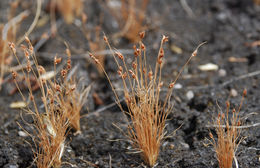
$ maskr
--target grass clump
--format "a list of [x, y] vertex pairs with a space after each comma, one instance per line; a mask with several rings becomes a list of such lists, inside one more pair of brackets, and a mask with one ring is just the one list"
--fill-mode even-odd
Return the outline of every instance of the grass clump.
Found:
[[[33, 149], [35, 159], [34, 160], [38, 168], [56, 167], [60, 167], [62, 163], [61, 159], [65, 148], [65, 143], [67, 132], [70, 125], [73, 129], [74, 127], [76, 131], [80, 131], [80, 126], [79, 122], [80, 116], [80, 110], [83, 106], [85, 95], [87, 95], [89, 88], [85, 90], [81, 93], [77, 90], [75, 80], [67, 80], [68, 74], [71, 68], [71, 59], [70, 50], [66, 50], [68, 57], [66, 65], [61, 71], [61, 79], [57, 80], [55, 75], [56, 73], [56, 67], [62, 60], [55, 56], [54, 61], [54, 71], [46, 72], [42, 66], [38, 64], [34, 50], [34, 49], [28, 37], [25, 38], [28, 46], [22, 45], [22, 49], [24, 52], [25, 58], [27, 62], [27, 66], [22, 70], [22, 74], [27, 86], [29, 93], [28, 97], [29, 103], [27, 99], [20, 89], [16, 79], [20, 74], [14, 71], [12, 73], [14, 81], [22, 97], [24, 102], [27, 102], [27, 106], [25, 110], [27, 115], [29, 115], [34, 119], [32, 124], [25, 122], [33, 127], [33, 133], [31, 134], [25, 130], [34, 142], [35, 148]], [[33, 93], [30, 78], [31, 75], [35, 77], [39, 86], [41, 94], [41, 102], [44, 107], [43, 109], [39, 107], [39, 101], [36, 101]], [[14, 44], [10, 43], [9, 45], [19, 64], [21, 64], [16, 52]], [[54, 79], [52, 80], [49, 76], [53, 73]], [[33, 59], [33, 64], [29, 61]]]
[[[164, 52], [163, 45], [168, 41], [168, 37], [164, 36], [162, 38], [154, 70], [147, 65], [146, 47], [140, 40], [138, 47], [134, 45], [134, 59], [131, 65], [127, 65], [125, 57], [119, 51], [112, 51], [111, 47], [106, 36], [103, 37], [105, 41], [113, 53], [114, 59], [117, 65], [118, 71], [117, 71], [123, 83], [124, 96], [128, 111], [124, 111], [121, 105], [117, 94], [108, 75], [97, 58], [90, 53], [90, 57], [102, 68], [111, 86], [116, 97], [117, 102], [122, 111], [130, 116], [130, 119], [128, 125], [127, 137], [131, 140], [132, 145], [135, 151], [140, 153], [145, 163], [151, 166], [155, 165], [159, 154], [161, 143], [165, 139], [166, 135], [165, 127], [168, 114], [172, 111], [172, 105], [170, 104], [170, 100], [174, 86], [181, 73], [192, 57], [196, 56], [198, 47], [182, 68], [175, 80], [172, 81], [168, 86], [168, 91], [162, 103], [161, 100], [161, 89], [163, 85], [161, 76], [162, 72], [162, 64], [164, 57]], [[144, 38], [145, 34], [143, 31], [140, 35], [140, 39]]]
[[215, 139], [212, 133], [210, 131], [209, 135], [211, 139], [211, 143], [214, 147], [219, 165], [219, 168], [232, 168], [233, 160], [235, 161], [236, 167], [238, 167], [238, 163], [235, 154], [237, 150], [239, 143], [240, 145], [241, 140], [239, 140], [241, 132], [241, 129], [238, 127], [241, 126], [241, 121], [239, 115], [239, 113], [241, 109], [244, 98], [246, 95], [246, 90], [244, 90], [242, 99], [240, 105], [237, 109], [233, 108], [231, 118], [229, 118], [230, 108], [230, 104], [227, 100], [226, 105], [226, 113], [224, 113], [220, 112], [215, 122], [214, 123], [215, 129], [217, 136], [217, 142]]

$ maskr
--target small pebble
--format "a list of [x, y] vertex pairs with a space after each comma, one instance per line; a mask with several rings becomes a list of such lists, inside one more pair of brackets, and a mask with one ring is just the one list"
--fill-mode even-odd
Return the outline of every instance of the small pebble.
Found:
[[178, 83], [174, 85], [174, 89], [181, 89], [182, 87], [182, 85]]
[[222, 77], [226, 76], [227, 73], [226, 70], [222, 69], [221, 68], [218, 72], [219, 76]]
[[214, 71], [218, 70], [219, 66], [218, 68], [218, 65], [211, 63], [206, 63], [208, 64], [200, 65], [198, 68], [202, 71]]
[[81, 20], [77, 19], [76, 20], [75, 18], [74, 23], [76, 26], [81, 26], [82, 24]]
[[164, 147], [169, 143], [166, 141], [161, 145]]
[[238, 94], [238, 93], [235, 89], [231, 89], [230, 92], [230, 93], [232, 97], [236, 97]]
[[18, 131], [18, 135], [22, 137], [27, 137], [28, 135], [23, 131]]
[[189, 149], [190, 148], [188, 144], [183, 142], [179, 142], [181, 143], [181, 146], [182, 144], [185, 149]]
[[192, 92], [191, 90], [187, 92], [186, 95], [187, 99], [190, 100], [194, 97], [194, 95], [193, 90]]

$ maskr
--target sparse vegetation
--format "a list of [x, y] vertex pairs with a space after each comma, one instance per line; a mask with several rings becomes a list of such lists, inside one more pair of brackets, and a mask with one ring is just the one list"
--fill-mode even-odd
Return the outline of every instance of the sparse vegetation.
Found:
[[[35, 129], [33, 134], [28, 133], [32, 138], [35, 144], [34, 152], [36, 164], [38, 168], [55, 167], [60, 167], [61, 163], [61, 159], [65, 148], [66, 132], [70, 124], [79, 134], [80, 130], [80, 112], [89, 90], [89, 87], [80, 93], [78, 92], [75, 80], [68, 80], [67, 77], [68, 73], [71, 68], [71, 55], [69, 49], [65, 50], [68, 56], [66, 68], [61, 70], [61, 74], [62, 78], [59, 83], [54, 75], [54, 80], [52, 80], [46, 76], [46, 71], [42, 66], [38, 64], [33, 47], [28, 37], [26, 37], [27, 47], [22, 44], [22, 49], [24, 52], [25, 57], [27, 61], [27, 65], [25, 69], [22, 69], [22, 75], [26, 82], [29, 92], [29, 100], [32, 102], [33, 108], [30, 108], [30, 104], [27, 105], [26, 114], [31, 115], [34, 121], [33, 125]], [[32, 74], [37, 80], [41, 93], [41, 101], [44, 106], [43, 112], [38, 106], [34, 97], [29, 75]], [[22, 97], [24, 102], [26, 102], [26, 96], [22, 93], [16, 80], [18, 73], [13, 71], [12, 73], [14, 81]], [[11, 43], [9, 45], [19, 64], [21, 63], [16, 53], [15, 45]], [[54, 57], [54, 74], [56, 73], [56, 65], [61, 62], [61, 58]], [[34, 64], [29, 61], [32, 59]]]
[[237, 127], [241, 126], [241, 122], [239, 114], [240, 111], [242, 106], [243, 100], [246, 95], [246, 90], [244, 90], [242, 99], [238, 109], [233, 108], [231, 118], [230, 115], [230, 103], [226, 101], [226, 112], [219, 112], [216, 121], [214, 121], [214, 124], [216, 128], [215, 130], [217, 135], [217, 139], [216, 141], [211, 131], [209, 135], [211, 139], [211, 144], [213, 145], [216, 152], [217, 157], [219, 165], [219, 168], [232, 168], [233, 161], [234, 159], [237, 166], [238, 166], [237, 160], [235, 154], [240, 143], [240, 139], [241, 129]]

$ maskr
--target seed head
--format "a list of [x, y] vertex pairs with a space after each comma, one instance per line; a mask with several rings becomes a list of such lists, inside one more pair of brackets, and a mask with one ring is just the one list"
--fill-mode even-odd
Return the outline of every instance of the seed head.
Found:
[[227, 110], [230, 106], [230, 102], [228, 101], [226, 101], [226, 104]]
[[118, 70], [117, 72], [119, 76], [122, 76], [122, 71]]
[[144, 44], [142, 42], [141, 46], [141, 50], [142, 48], [143, 52], [146, 48]]
[[159, 87], [160, 89], [163, 85], [163, 82], [162, 82], [158, 85]]
[[16, 51], [14, 43], [10, 42], [8, 44], [13, 53], [16, 54]]
[[197, 50], [198, 52], [197, 48], [192, 54], [192, 58], [193, 57], [197, 56]]
[[133, 62], [132, 65], [133, 69], [136, 69], [137, 67], [137, 66], [136, 62]]
[[143, 31], [139, 33], [139, 36], [142, 40], [145, 36], [145, 31]]
[[136, 79], [136, 76], [132, 70], [129, 70], [130, 74], [131, 74], [133, 79]]
[[123, 80], [124, 79], [127, 77], [127, 73], [125, 72], [122, 76]]
[[139, 56], [140, 52], [140, 49], [137, 48], [134, 52], [135, 57]]
[[31, 93], [30, 95], [30, 100], [33, 101], [34, 99], [34, 97]]
[[66, 69], [62, 69], [61, 72], [62, 77], [65, 78], [67, 74], [67, 70]]
[[213, 139], [213, 135], [210, 131], [209, 135], [211, 139]]
[[244, 98], [247, 94], [247, 90], [245, 89], [244, 89], [243, 94]]
[[158, 56], [157, 62], [158, 64], [162, 64], [162, 58], [161, 60]]
[[71, 68], [71, 60], [69, 58], [67, 61], [67, 70], [70, 70]]
[[108, 40], [106, 36], [104, 34], [103, 38], [106, 43], [108, 43]]
[[124, 57], [120, 52], [116, 51], [115, 53], [118, 58], [122, 60], [124, 60]]
[[29, 48], [30, 53], [33, 54], [34, 50], [33, 46], [31, 45]]
[[153, 72], [151, 70], [148, 74], [149, 80], [152, 80], [153, 76]]
[[14, 80], [15, 80], [17, 76], [17, 72], [16, 71], [12, 71], [12, 76]]
[[26, 50], [28, 49], [24, 50], [24, 54], [27, 60], [28, 60], [30, 55], [28, 51]]
[[89, 53], [90, 58], [92, 58], [92, 59], [96, 64], [100, 64], [99, 60], [95, 58], [95, 56], [93, 54]]
[[38, 68], [38, 70], [40, 74], [44, 74], [46, 72], [43, 66], [39, 65]]
[[58, 59], [55, 55], [54, 60], [54, 64], [56, 65], [60, 63], [62, 59], [61, 57], [59, 58]]
[[61, 92], [61, 88], [60, 85], [56, 84], [55, 83], [55, 87], [56, 91]]
[[31, 63], [28, 59], [27, 61], [27, 67], [26, 65], [27, 72], [30, 72], [31, 70]]
[[163, 48], [160, 48], [159, 59], [160, 57], [160, 59], [164, 57], [164, 52]]
[[25, 40], [27, 44], [30, 44], [30, 40], [29, 40], [28, 36], [25, 36]]
[[173, 88], [175, 84], [174, 82], [172, 83], [170, 83], [168, 87], [169, 87], [169, 89]]
[[167, 42], [169, 38], [168, 37], [168, 36], [163, 35], [162, 41], [163, 43]]

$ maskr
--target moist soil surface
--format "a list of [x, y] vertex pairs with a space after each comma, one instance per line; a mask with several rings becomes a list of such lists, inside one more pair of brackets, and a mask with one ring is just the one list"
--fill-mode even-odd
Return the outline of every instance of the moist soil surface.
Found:
[[[260, 168], [260, 133], [259, 129], [260, 115], [260, 46], [252, 45], [255, 41], [260, 40], [260, 8], [250, 0], [221, 0], [215, 1], [203, 0], [186, 0], [188, 8], [179, 1], [166, 0], [162, 1], [151, 0], [148, 5], [145, 18], [146, 35], [143, 41], [146, 45], [148, 62], [152, 68], [155, 62], [162, 34], [169, 36], [169, 42], [164, 46], [165, 52], [165, 58], [162, 75], [165, 84], [163, 89], [162, 96], [165, 92], [168, 83], [175, 78], [177, 73], [185, 63], [197, 46], [206, 40], [208, 43], [200, 48], [198, 54], [184, 70], [173, 91], [172, 102], [174, 107], [169, 116], [166, 129], [169, 136], [162, 143], [160, 153], [156, 167], [193, 168], [218, 168], [218, 163], [213, 146], [208, 143], [209, 131], [216, 137], [212, 122], [217, 116], [219, 111], [226, 109], [225, 101], [230, 100], [231, 108], [239, 106], [244, 88], [248, 90], [239, 115], [242, 120], [243, 125], [249, 125], [247, 129], [242, 129], [241, 137], [246, 137], [241, 142], [236, 152], [236, 157], [240, 168]], [[76, 75], [81, 78], [84, 86], [93, 85], [87, 103], [82, 110], [81, 127], [82, 134], [74, 135], [72, 130], [68, 134], [62, 167], [148, 167], [143, 161], [139, 154], [132, 151], [131, 145], [122, 132], [127, 130], [127, 118], [114, 103], [115, 97], [106, 79], [100, 76], [88, 57], [89, 44], [82, 31], [79, 19], [69, 25], [57, 14], [56, 18], [58, 29], [57, 34], [45, 41], [40, 46], [39, 41], [43, 33], [50, 31], [50, 20], [43, 25], [35, 28], [30, 37], [34, 44], [39, 44], [36, 54], [40, 64], [48, 70], [52, 70], [52, 61], [56, 53], [60, 56], [65, 56], [65, 48], [64, 41], [66, 41], [71, 49], [73, 66], [77, 68]], [[0, 167], [9, 168], [36, 166], [32, 163], [34, 156], [32, 150], [34, 146], [31, 137], [24, 135], [17, 123], [33, 135], [33, 131], [25, 121], [29, 123], [33, 120], [24, 114], [23, 110], [10, 108], [10, 103], [23, 100], [18, 92], [10, 93], [16, 86], [10, 81], [4, 83], [0, 95]], [[89, 0], [84, 2], [84, 10], [88, 17], [87, 25], [91, 30], [98, 24], [111, 40], [111, 45], [116, 48], [131, 52], [123, 52], [126, 58], [131, 60], [133, 56], [131, 49], [133, 44], [123, 38], [112, 39], [113, 34], [119, 31], [118, 24], [104, 2], [100, 1]], [[18, 37], [21, 37], [33, 21], [36, 10], [36, 1], [26, 1], [18, 8], [17, 14], [27, 9], [32, 13], [22, 23], [18, 32]], [[106, 55], [105, 68], [118, 92], [119, 96], [122, 95], [120, 82], [112, 55]], [[2, 0], [0, 4], [1, 22], [6, 24], [9, 0]], [[199, 66], [210, 63], [219, 66], [216, 70], [206, 71], [200, 70]], [[47, 2], [44, 2], [40, 20], [49, 15]], [[39, 91], [35, 91], [36, 99], [40, 99]], [[6, 74], [4, 78], [10, 78], [10, 74]], [[100, 100], [96, 99], [94, 95], [98, 95]], [[11, 66], [17, 65], [15, 60]], [[22, 92], [27, 93], [26, 89]]]

